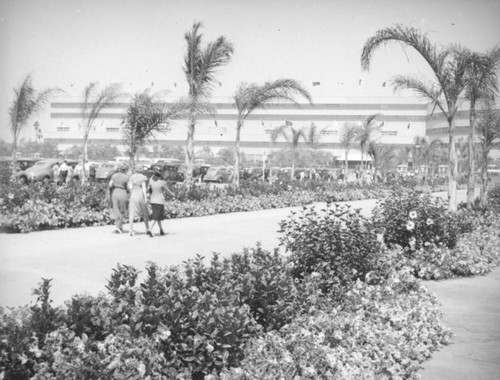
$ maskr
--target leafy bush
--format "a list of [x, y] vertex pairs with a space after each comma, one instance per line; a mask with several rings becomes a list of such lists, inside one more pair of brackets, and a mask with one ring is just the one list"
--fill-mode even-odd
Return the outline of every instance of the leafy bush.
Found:
[[464, 222], [455, 214], [448, 211], [445, 202], [441, 199], [433, 197], [428, 193], [420, 193], [413, 191], [403, 191], [386, 198], [380, 202], [373, 212], [373, 224], [378, 231], [383, 234], [384, 242], [389, 246], [397, 245], [418, 249], [427, 244], [443, 245], [452, 248], [456, 245], [459, 233], [472, 229], [470, 225]]
[[313, 313], [298, 318], [278, 332], [274, 331], [252, 339], [247, 346], [245, 357], [240, 366], [223, 372], [221, 379], [319, 379], [360, 379], [397, 378], [414, 379], [421, 363], [428, 358], [433, 351], [448, 342], [451, 334], [441, 323], [441, 315], [434, 297], [406, 271], [400, 274], [393, 273], [386, 283], [374, 286], [358, 281], [346, 295], [343, 303], [337, 307], [319, 310]]
[[378, 258], [381, 252], [381, 245], [378, 241], [369, 221], [361, 215], [359, 210], [355, 210], [347, 206], [334, 205], [327, 205], [326, 209], [320, 210], [316, 207], [304, 207], [301, 212], [292, 213], [292, 216], [280, 223], [280, 242], [290, 254], [290, 259], [293, 264], [292, 275], [296, 278], [300, 279], [311, 273], [317, 273], [325, 280], [323, 284], [327, 289], [336, 283], [342, 285], [357, 279], [364, 279], [367, 273], [375, 269]]

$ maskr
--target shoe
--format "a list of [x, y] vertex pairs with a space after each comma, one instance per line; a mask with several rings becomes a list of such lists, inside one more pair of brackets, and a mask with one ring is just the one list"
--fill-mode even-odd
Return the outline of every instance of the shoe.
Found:
[[133, 231], [129, 231], [129, 235], [132, 236], [136, 235], [135, 234], [135, 232]]
[[114, 231], [114, 233], [119, 234], [123, 234], [124, 230], [123, 232], [123, 229], [116, 227]]
[[163, 230], [160, 231], [160, 236], [164, 236], [165, 234]]
[[146, 234], [150, 237], [154, 237], [153, 236], [152, 232], [148, 230], [147, 232], [146, 230]]

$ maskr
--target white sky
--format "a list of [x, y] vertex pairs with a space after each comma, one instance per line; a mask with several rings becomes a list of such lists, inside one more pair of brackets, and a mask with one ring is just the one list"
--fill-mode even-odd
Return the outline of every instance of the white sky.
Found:
[[[13, 91], [28, 73], [32, 72], [35, 88], [58, 87], [77, 97], [88, 82], [97, 81], [103, 86], [113, 82], [122, 82], [124, 90], [132, 93], [144, 90], [154, 84], [154, 90], [170, 90], [172, 96], [185, 96], [187, 91], [182, 68], [185, 46], [184, 35], [196, 19], [204, 23], [205, 42], [224, 34], [234, 45], [235, 53], [230, 64], [222, 69], [218, 77], [222, 85], [215, 89], [214, 96], [231, 96], [239, 82], [261, 82], [287, 77], [299, 80], [308, 88], [317, 102], [323, 97], [376, 96], [394, 96], [390, 86], [382, 87], [394, 74], [410, 72], [427, 74], [427, 68], [415, 54], [395, 46], [380, 50], [375, 54], [370, 72], [361, 72], [360, 55], [363, 44], [376, 30], [398, 23], [416, 27], [428, 33], [432, 41], [445, 44], [455, 42], [477, 51], [485, 51], [500, 42], [500, 0], [342, 0], [136, 0], [0, 0], [0, 137], [11, 142], [8, 109], [13, 97]], [[32, 137], [30, 127], [20, 137]], [[319, 81], [322, 85], [312, 87], [312, 81]]]

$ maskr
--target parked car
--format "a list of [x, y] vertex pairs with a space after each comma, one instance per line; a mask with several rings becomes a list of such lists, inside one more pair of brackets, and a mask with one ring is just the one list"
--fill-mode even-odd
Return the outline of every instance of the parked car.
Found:
[[117, 172], [119, 167], [122, 163], [117, 161], [112, 161], [105, 163], [96, 168], [96, 170], [95, 177], [96, 181], [104, 182], [108, 182], [111, 178], [111, 176]]
[[[0, 158], [0, 177], [3, 182], [7, 182], [12, 179], [13, 171], [13, 165], [12, 158], [8, 157]], [[39, 159], [25, 158], [19, 158], [16, 160], [17, 164], [16, 173], [27, 169], [35, 164]]]
[[[192, 178], [196, 181], [203, 181], [204, 178], [206, 174], [210, 167], [210, 165], [202, 164], [204, 165], [194, 165], [193, 167]], [[186, 173], [187, 169], [186, 165], [180, 165], [178, 171], [178, 173], [176, 177], [176, 182], [182, 182], [184, 181], [186, 177]]]
[[206, 173], [203, 181], [206, 182], [227, 183], [231, 182], [233, 175], [232, 168], [230, 168], [219, 166], [215, 166], [209, 168]]
[[149, 178], [152, 176], [155, 171], [159, 171], [161, 174], [163, 179], [169, 181], [177, 181], [178, 175], [179, 165], [175, 164], [164, 164], [158, 163], [152, 165], [149, 169], [145, 169], [140, 172], [145, 175]]
[[[55, 166], [59, 167], [64, 160], [65, 159], [41, 159], [32, 166], [25, 170], [18, 173], [17, 176], [17, 181], [24, 183], [39, 181], [47, 182], [54, 181], [54, 168]], [[68, 165], [74, 167], [77, 165], [77, 161], [73, 160], [66, 160]]]
[[[244, 168], [240, 173], [240, 178], [246, 180], [260, 180], [262, 179], [263, 169], [261, 168], [254, 167], [252, 168]], [[267, 180], [269, 176], [270, 171], [267, 167], [265, 170], [265, 179]]]

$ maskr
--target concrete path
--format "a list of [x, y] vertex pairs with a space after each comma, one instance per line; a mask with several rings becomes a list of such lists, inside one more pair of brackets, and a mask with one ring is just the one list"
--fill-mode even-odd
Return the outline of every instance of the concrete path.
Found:
[[[26, 234], [0, 234], [0, 306], [19, 306], [35, 301], [35, 297], [31, 296], [31, 291], [42, 278], [52, 278], [52, 298], [55, 305], [61, 304], [75, 294], [80, 293], [96, 294], [104, 289], [113, 268], [119, 263], [133, 266], [140, 270], [144, 269], [148, 261], [152, 261], [161, 266], [175, 265], [198, 254], [205, 256], [207, 260], [216, 252], [226, 255], [241, 251], [243, 247], [254, 247], [259, 240], [265, 249], [271, 250], [279, 246], [278, 236], [279, 222], [301, 207], [215, 215], [202, 217], [166, 220], [163, 225], [167, 236], [147, 237], [142, 223], [135, 223], [136, 236], [131, 237], [127, 234], [119, 235], [113, 233], [113, 226], [80, 228], [34, 232]], [[376, 203], [375, 199], [346, 203], [363, 210], [364, 215], [369, 215]]]
[[500, 266], [492, 272], [485, 276], [447, 280], [438, 282], [432, 281], [426, 282], [426, 286], [435, 293], [442, 306], [444, 314], [444, 324], [452, 330], [454, 334], [453, 343], [432, 354], [432, 358], [424, 364], [421, 374], [423, 380], [500, 380]]

